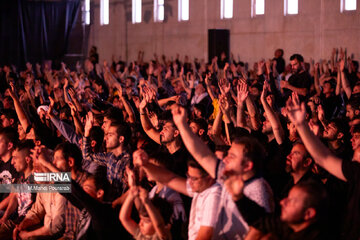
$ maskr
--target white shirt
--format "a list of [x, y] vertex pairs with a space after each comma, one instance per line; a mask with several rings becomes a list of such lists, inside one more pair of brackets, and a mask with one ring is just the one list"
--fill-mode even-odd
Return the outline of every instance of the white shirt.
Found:
[[213, 239], [217, 239], [217, 235], [215, 231], [217, 222], [218, 222], [218, 218], [219, 206], [222, 188], [220, 184], [216, 183], [202, 192], [198, 193], [193, 192], [189, 184], [189, 179], [186, 185], [189, 196], [193, 198], [190, 211], [190, 215], [188, 231], [188, 236], [189, 240], [196, 239], [198, 233], [201, 226], [214, 227]]

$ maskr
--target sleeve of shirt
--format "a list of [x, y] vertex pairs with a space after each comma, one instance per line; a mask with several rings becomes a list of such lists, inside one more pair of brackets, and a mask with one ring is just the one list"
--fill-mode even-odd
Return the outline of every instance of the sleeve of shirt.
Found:
[[76, 144], [78, 147], [79, 145], [79, 141], [81, 138], [80, 136], [76, 134], [72, 126], [71, 126], [55, 117], [51, 118], [51, 120], [52, 122], [59, 131], [66, 139], [68, 141], [71, 143]]
[[[83, 145], [82, 149], [83, 157], [83, 158], [85, 162], [87, 161], [89, 162], [94, 161], [102, 164], [106, 164], [107, 162], [107, 154], [105, 153], [99, 153], [95, 154], [91, 153], [91, 149], [90, 140], [88, 137], [83, 137], [82, 143]], [[84, 166], [84, 163], [83, 164]]]
[[219, 185], [211, 189], [211, 193], [209, 194], [204, 202], [202, 210], [203, 209], [204, 209], [203, 214], [201, 221], [200, 226], [204, 226], [215, 227], [218, 220], [219, 207], [221, 200], [221, 186]]
[[62, 194], [56, 193], [53, 199], [54, 200], [52, 206], [51, 213], [46, 213], [48, 214], [52, 214], [50, 222], [48, 222], [44, 221], [44, 226], [48, 226], [51, 234], [54, 235], [59, 233], [64, 230], [65, 224], [65, 212], [67, 200], [61, 195]]
[[45, 210], [41, 202], [42, 200], [40, 194], [37, 194], [35, 202], [32, 206], [30, 210], [28, 212], [25, 217], [25, 219], [30, 220], [35, 224], [33, 225], [40, 223], [43, 218], [44, 218], [45, 214]]
[[193, 197], [194, 195], [194, 193], [191, 188], [189, 181], [189, 179], [187, 179], [186, 182], [186, 190], [188, 194], [189, 197]]

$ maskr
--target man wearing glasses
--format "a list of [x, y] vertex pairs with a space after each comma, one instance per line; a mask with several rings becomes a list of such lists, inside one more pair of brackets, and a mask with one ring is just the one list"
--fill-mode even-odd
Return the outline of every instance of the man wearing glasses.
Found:
[[175, 190], [192, 198], [189, 221], [188, 234], [189, 240], [198, 239], [216, 239], [217, 235], [215, 231], [217, 223], [219, 224], [218, 218], [220, 198], [222, 188], [198, 163], [193, 160], [189, 160], [187, 164], [188, 170], [185, 179], [166, 169], [155, 165], [149, 162], [146, 152], [142, 150], [137, 150], [133, 155], [134, 164], [143, 167], [149, 177], [158, 181]]

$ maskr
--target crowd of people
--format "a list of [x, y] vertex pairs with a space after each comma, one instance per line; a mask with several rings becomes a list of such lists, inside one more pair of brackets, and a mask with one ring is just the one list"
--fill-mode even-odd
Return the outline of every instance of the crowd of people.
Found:
[[140, 51], [136, 60], [130, 63], [114, 59], [100, 64], [97, 49], [93, 47], [89, 58], [71, 70], [64, 62], [58, 68], [48, 60], [43, 63], [26, 63], [26, 69], [18, 69], [11, 64], [0, 67], [0, 159], [0, 184], [36, 184], [33, 173], [54, 172], [71, 172], [71, 193], [18, 191], [0, 194], [0, 239], [187, 239], [191, 240], [220, 239], [333, 239], [360, 240], [360, 81], [359, 63], [347, 55], [346, 49], [333, 49], [329, 60], [305, 61], [301, 54], [292, 54], [289, 60], [283, 58], [284, 51], [277, 48], [273, 58], [256, 62], [252, 67], [246, 63], [224, 53], [207, 63], [203, 60], [177, 56], [171, 59], [154, 54], [152, 61], [144, 62], [144, 52]]

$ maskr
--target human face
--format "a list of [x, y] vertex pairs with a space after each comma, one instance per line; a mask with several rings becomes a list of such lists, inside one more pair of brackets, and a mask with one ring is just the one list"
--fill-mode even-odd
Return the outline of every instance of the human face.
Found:
[[53, 164], [61, 171], [65, 171], [63, 172], [69, 171], [70, 167], [69, 168], [68, 162], [64, 157], [62, 151], [63, 150], [57, 150], [56, 152], [55, 150]]
[[26, 137], [26, 133], [22, 127], [21, 124], [18, 124], [18, 128], [19, 140], [24, 140]]
[[103, 120], [102, 129], [104, 130], [105, 134], [109, 128], [111, 124], [111, 120], [106, 117], [105, 116]]
[[243, 174], [245, 171], [244, 167], [247, 161], [244, 155], [244, 149], [245, 149], [244, 145], [233, 143], [228, 151], [228, 152], [227, 156], [223, 160], [225, 164], [225, 171], [228, 172], [235, 174]]
[[353, 151], [354, 150], [358, 148], [359, 146], [360, 148], [360, 133], [353, 133], [352, 135], [351, 142]]
[[294, 124], [291, 122], [287, 124], [287, 127], [289, 131], [289, 135], [292, 136], [297, 136], [297, 133], [295, 124]]
[[174, 125], [170, 122], [166, 122], [163, 127], [163, 128], [160, 133], [160, 140], [162, 144], [166, 144], [171, 142], [175, 140], [175, 135], [177, 130], [175, 129]]
[[331, 123], [327, 125], [323, 133], [323, 138], [327, 139], [328, 140], [333, 140], [337, 139], [338, 131], [334, 123]]
[[328, 94], [332, 93], [332, 91], [331, 84], [327, 82], [327, 84], [326, 82], [323, 86], [323, 94]]
[[301, 70], [301, 65], [297, 59], [293, 59], [295, 60], [291, 60], [290, 62], [292, 73], [299, 73]]
[[281, 209], [281, 220], [287, 223], [292, 224], [296, 224], [304, 222], [305, 211], [305, 207], [306, 193], [299, 188], [295, 187], [293, 187], [290, 191], [287, 197], [280, 201]]
[[26, 151], [21, 151], [15, 150], [12, 154], [12, 158], [11, 162], [14, 167], [15, 168], [17, 172], [21, 173], [25, 171], [28, 166], [27, 162], [26, 161]]
[[111, 150], [117, 148], [120, 144], [119, 137], [116, 131], [117, 129], [116, 127], [112, 126], [110, 126], [108, 130], [105, 134], [105, 138], [104, 139], [106, 144], [106, 148], [109, 150]]
[[198, 125], [196, 123], [192, 122], [191, 122], [189, 126], [190, 126], [191, 129], [194, 134], [199, 135], [199, 130], [200, 130]]
[[140, 219], [139, 226], [140, 232], [144, 235], [150, 236], [154, 234], [155, 232], [155, 230], [152, 223], [150, 218], [149, 217], [145, 217], [140, 215]]
[[202, 84], [198, 84], [195, 88], [195, 95], [200, 95], [205, 92], [205, 89]]
[[296, 172], [303, 168], [303, 164], [306, 157], [306, 151], [305, 147], [301, 144], [297, 144], [293, 146], [293, 147], [290, 154], [287, 156], [286, 163], [286, 171], [289, 172]]
[[1, 115], [1, 121], [2, 125], [4, 128], [7, 127], [11, 126], [10, 120], [8, 118], [7, 119], [5, 115]]
[[355, 110], [350, 106], [352, 105], [346, 105], [346, 117], [350, 120], [354, 120], [356, 116]]
[[263, 114], [263, 115], [265, 119], [265, 121], [263, 123], [262, 129], [262, 133], [267, 134], [272, 133], [272, 127], [266, 115], [266, 113]]
[[7, 141], [2, 134], [1, 136], [0, 134], [0, 157], [5, 156], [8, 152], [9, 150], [10, 152], [10, 147], [8, 142]]
[[208, 188], [209, 184], [209, 180], [210, 182], [211, 180], [210, 176], [206, 175], [203, 175], [201, 171], [199, 169], [188, 166], [187, 178], [189, 181], [190, 186], [193, 192], [197, 192], [199, 193], [203, 191]]

